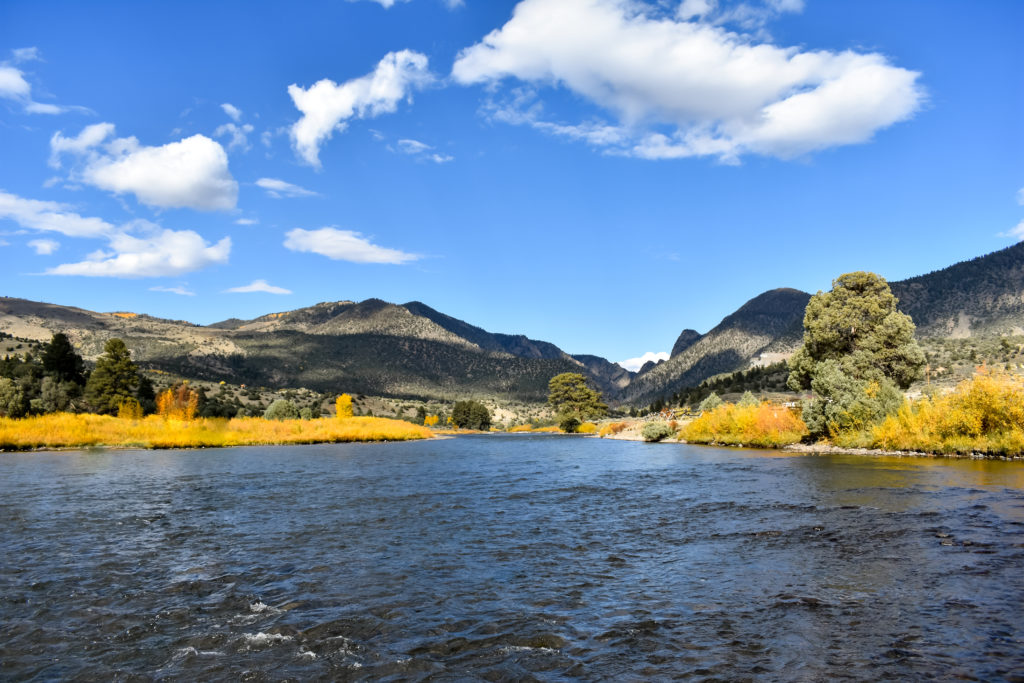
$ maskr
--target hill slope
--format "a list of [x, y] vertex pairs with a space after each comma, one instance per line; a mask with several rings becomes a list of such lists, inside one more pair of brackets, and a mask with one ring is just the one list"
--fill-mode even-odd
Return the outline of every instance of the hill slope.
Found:
[[466, 396], [491, 396], [534, 401], [545, 401], [549, 377], [562, 372], [583, 372], [610, 397], [627, 384], [632, 374], [596, 356], [573, 358], [551, 344], [517, 335], [493, 334], [443, 314], [415, 301], [402, 307], [379, 300], [326, 302], [297, 310], [268, 314], [252, 320], [231, 319], [207, 327], [128, 313], [101, 313], [4, 297], [0, 301], [0, 329], [18, 336], [46, 340], [56, 331], [64, 331], [87, 359], [97, 358], [109, 337], [124, 338], [136, 360], [145, 366], [196, 378], [228, 381], [276, 388], [301, 386], [325, 392], [341, 391], [392, 396], [448, 399]]

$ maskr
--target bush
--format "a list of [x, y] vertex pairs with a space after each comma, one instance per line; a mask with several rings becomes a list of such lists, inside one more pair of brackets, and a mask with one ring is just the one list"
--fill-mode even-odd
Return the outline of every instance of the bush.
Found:
[[699, 405], [699, 411], [703, 413], [712, 411], [714, 410], [723, 404], [723, 400], [714, 392], [711, 392]]
[[458, 402], [454, 405], [452, 413], [452, 421], [457, 427], [466, 429], [486, 431], [490, 429], [491, 423], [491, 415], [488, 409], [482, 404], [476, 401], [468, 400]]
[[742, 406], [726, 403], [713, 410], [702, 415], [683, 427], [680, 437], [688, 441], [696, 443], [714, 443], [768, 447], [777, 447], [797, 442], [807, 434], [807, 427], [791, 409], [764, 401], [756, 406]]
[[583, 434], [592, 434], [597, 432], [597, 425], [591, 422], [586, 422], [579, 425], [576, 429], [576, 433]]
[[265, 411], [263, 417], [269, 420], [287, 420], [299, 418], [299, 413], [294, 404], [286, 399], [276, 399]]
[[624, 422], [617, 422], [615, 423], [609, 423], [602, 426], [598, 433], [600, 437], [604, 437], [608, 435], [614, 435], [619, 433], [625, 429], [629, 425]]
[[641, 434], [644, 440], [648, 442], [657, 442], [673, 435], [674, 433], [668, 423], [661, 421], [653, 421], [644, 425]]

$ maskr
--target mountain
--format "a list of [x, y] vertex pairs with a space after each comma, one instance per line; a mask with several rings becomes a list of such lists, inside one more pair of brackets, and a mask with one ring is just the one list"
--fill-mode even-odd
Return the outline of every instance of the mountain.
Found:
[[0, 329], [21, 337], [48, 339], [56, 331], [64, 331], [87, 359], [98, 357], [109, 337], [123, 338], [137, 361], [146, 367], [191, 377], [279, 388], [301, 386], [320, 391], [447, 399], [468, 396], [492, 396], [531, 401], [546, 400], [548, 379], [562, 372], [584, 372], [607, 396], [616, 396], [633, 374], [597, 356], [571, 357], [552, 344], [518, 335], [493, 334], [439, 312], [419, 302], [397, 305], [379, 300], [325, 302], [296, 310], [268, 314], [251, 320], [229, 319], [206, 327], [133, 313], [99, 313], [76, 308], [3, 297], [0, 301]]
[[911, 316], [917, 326], [919, 337], [962, 337], [998, 334], [1024, 334], [1024, 241], [1008, 248], [936, 271], [891, 284], [892, 291], [898, 297], [900, 309]]
[[762, 353], [787, 350], [795, 346], [802, 338], [802, 325], [804, 310], [811, 295], [794, 289], [774, 289], [751, 299], [706, 334], [701, 336], [666, 361], [636, 376], [624, 392], [624, 401], [635, 404], [645, 404], [659, 397], [670, 395], [685, 387], [694, 386], [704, 379], [720, 373], [733, 371], [744, 366]]
[[[796, 349], [802, 341], [802, 320], [809, 294], [790, 289], [776, 289], [754, 297], [704, 336], [688, 329], [682, 332], [674, 345], [670, 360], [640, 372], [624, 392], [624, 401], [640, 404], [674, 393], [683, 387], [692, 386], [716, 374], [744, 369], [762, 354], [780, 354], [772, 360], [777, 360]], [[923, 275], [889, 283], [902, 311], [910, 315], [916, 324], [918, 337], [961, 337], [1003, 334], [1024, 334], [1024, 246], [1023, 242], [1002, 250]]]

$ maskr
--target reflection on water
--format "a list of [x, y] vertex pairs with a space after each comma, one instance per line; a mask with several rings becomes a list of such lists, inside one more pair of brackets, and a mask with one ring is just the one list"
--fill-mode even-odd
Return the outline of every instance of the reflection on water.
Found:
[[1012, 677], [1024, 671], [1024, 571], [1024, 467], [1020, 463], [814, 456], [579, 439], [520, 436], [480, 437], [397, 445], [338, 445], [198, 451], [2, 455], [0, 465], [0, 678], [114, 678], [118, 677], [402, 679], [475, 677], [498, 680], [578, 677], [635, 680], [671, 677], [796, 680], [961, 677], [987, 680]]

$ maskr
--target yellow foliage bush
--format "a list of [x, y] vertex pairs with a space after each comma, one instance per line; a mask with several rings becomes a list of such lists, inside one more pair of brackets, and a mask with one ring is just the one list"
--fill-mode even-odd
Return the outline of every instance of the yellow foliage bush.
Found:
[[583, 434], [592, 434], [598, 431], [596, 424], [589, 422], [584, 422], [577, 427], [576, 433]]
[[369, 441], [398, 441], [433, 437], [430, 429], [407, 422], [382, 418], [356, 417], [340, 420], [330, 418], [276, 421], [259, 418], [204, 418], [187, 421], [167, 420], [160, 416], [150, 416], [141, 420], [129, 420], [106, 416], [87, 414], [55, 413], [19, 419], [0, 418], [0, 449], [14, 450], [44, 447], [52, 448], [101, 446], [155, 448], [180, 448]]
[[769, 402], [762, 402], [756, 405], [745, 406], [729, 403], [722, 404], [713, 410], [705, 412], [681, 428], [679, 437], [689, 442], [700, 443], [738, 444], [763, 447], [779, 447], [797, 442], [808, 433], [807, 427], [794, 410]]
[[130, 398], [119, 404], [118, 413], [118, 419], [137, 420], [143, 418], [143, 410], [138, 400]]
[[557, 426], [539, 427], [535, 427], [531, 424], [527, 424], [525, 425], [519, 425], [509, 428], [506, 432], [513, 433], [556, 433], [561, 431]]
[[914, 402], [904, 402], [897, 414], [890, 416], [870, 431], [870, 444], [876, 448], [942, 453], [968, 453], [975, 452], [1003, 455], [1024, 454], [1024, 377], [982, 370], [972, 378], [961, 382], [951, 393], [933, 398], [923, 398]]
[[428, 415], [424, 420], [424, 426], [433, 427], [437, 425], [439, 421], [439, 415]]
[[619, 433], [628, 427], [628, 423], [624, 422], [617, 422], [613, 423], [607, 423], [603, 425], [598, 432], [598, 435], [602, 438], [609, 435], [614, 435]]

